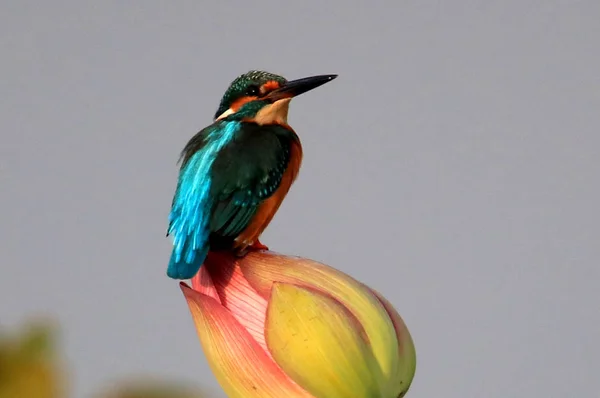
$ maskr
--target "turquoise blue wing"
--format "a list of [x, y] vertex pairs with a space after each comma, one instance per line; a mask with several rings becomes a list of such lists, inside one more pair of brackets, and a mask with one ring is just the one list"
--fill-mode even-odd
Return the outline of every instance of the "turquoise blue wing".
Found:
[[168, 276], [175, 279], [187, 279], [195, 275], [204, 260], [209, 248], [208, 240], [210, 232], [209, 227], [213, 201], [211, 195], [212, 178], [211, 173], [212, 166], [219, 152], [229, 141], [233, 139], [239, 127], [239, 123], [230, 123], [218, 122], [200, 131], [190, 140], [182, 152], [182, 164], [169, 218], [170, 225], [167, 234], [173, 236], [173, 249], [167, 272]]

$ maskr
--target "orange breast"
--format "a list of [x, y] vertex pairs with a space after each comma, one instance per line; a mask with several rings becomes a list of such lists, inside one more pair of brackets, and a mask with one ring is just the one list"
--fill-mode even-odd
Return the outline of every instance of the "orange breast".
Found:
[[263, 202], [258, 209], [247, 228], [235, 239], [235, 247], [239, 249], [244, 249], [248, 246], [252, 245], [259, 237], [271, 221], [296, 178], [300, 168], [302, 160], [302, 148], [299, 142], [293, 142], [291, 147], [290, 160], [288, 166], [282, 178], [279, 188], [275, 191], [273, 195]]

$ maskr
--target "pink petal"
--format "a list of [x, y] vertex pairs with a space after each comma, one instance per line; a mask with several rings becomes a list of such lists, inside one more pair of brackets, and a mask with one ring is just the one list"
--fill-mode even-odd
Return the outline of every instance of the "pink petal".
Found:
[[203, 349], [213, 372], [228, 396], [233, 397], [264, 398], [280, 398], [284, 397], [297, 398], [311, 398], [310, 394], [303, 390], [284, 373], [226, 308], [213, 298], [200, 293], [181, 283], [181, 288], [190, 308]]
[[213, 298], [221, 304], [221, 300], [215, 287], [211, 277], [207, 271], [206, 267], [202, 266], [197, 274], [191, 280], [194, 291], [195, 290], [202, 294], [206, 295]]
[[[220, 301], [231, 313], [235, 318], [250, 334], [255, 341], [268, 353], [264, 332], [267, 307], [267, 300], [259, 295], [250, 285], [241, 272], [239, 266], [239, 258], [229, 253], [221, 252], [210, 252], [201, 270], [211, 278], [216, 293]], [[201, 284], [195, 278], [191, 281], [194, 289], [200, 291], [195, 287]]]

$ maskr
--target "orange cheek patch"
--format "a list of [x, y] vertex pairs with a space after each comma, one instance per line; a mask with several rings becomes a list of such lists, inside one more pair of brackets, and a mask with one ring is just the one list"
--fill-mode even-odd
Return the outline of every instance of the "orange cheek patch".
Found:
[[278, 88], [280, 88], [280, 86], [279, 82], [275, 81], [269, 81], [265, 83], [260, 87], [260, 91], [262, 95], [266, 94]]
[[230, 107], [232, 111], [236, 112], [245, 104], [254, 100], [258, 99], [258, 97], [252, 96], [246, 96], [238, 99], [233, 102]]

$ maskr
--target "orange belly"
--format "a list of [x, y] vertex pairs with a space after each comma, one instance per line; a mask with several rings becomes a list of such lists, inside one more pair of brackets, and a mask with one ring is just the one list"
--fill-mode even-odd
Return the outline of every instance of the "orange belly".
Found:
[[236, 238], [234, 245], [236, 249], [244, 250], [255, 242], [266, 228], [271, 221], [296, 178], [298, 174], [302, 160], [302, 149], [299, 142], [293, 142], [291, 148], [289, 163], [278, 188], [271, 196], [260, 205], [257, 212], [246, 229]]

